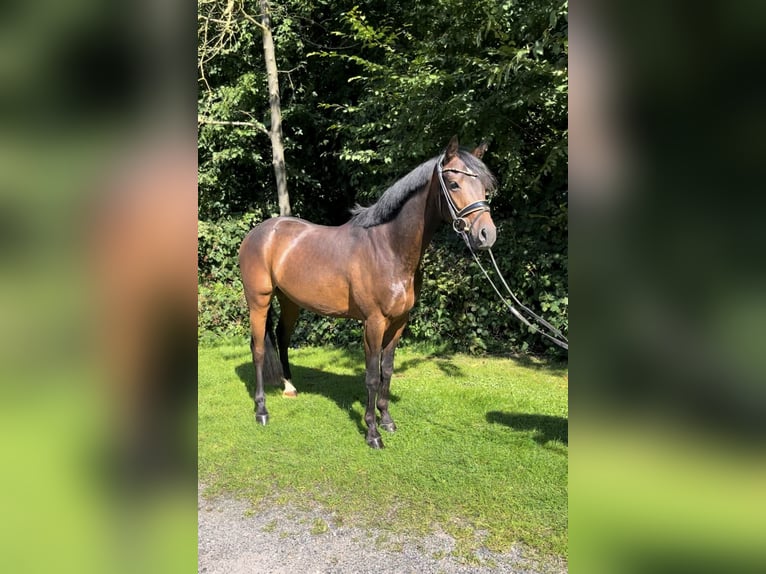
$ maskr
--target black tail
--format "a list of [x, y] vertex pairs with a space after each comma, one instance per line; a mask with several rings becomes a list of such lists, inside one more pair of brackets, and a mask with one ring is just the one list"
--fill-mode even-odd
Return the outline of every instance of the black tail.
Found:
[[[277, 350], [275, 339], [273, 321], [273, 307], [270, 307], [268, 312], [265, 330], [263, 376], [265, 385], [280, 386], [283, 376], [283, 371]], [[250, 346], [252, 350], [253, 344], [253, 339], [251, 334]]]

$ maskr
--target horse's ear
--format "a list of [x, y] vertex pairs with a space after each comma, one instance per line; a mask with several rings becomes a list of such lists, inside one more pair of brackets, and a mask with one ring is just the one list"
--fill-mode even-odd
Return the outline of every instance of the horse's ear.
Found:
[[473, 155], [478, 158], [481, 159], [486, 151], [487, 151], [489, 143], [488, 141], [483, 141], [480, 145], [473, 150], [472, 155]]
[[445, 162], [448, 161], [457, 155], [459, 148], [459, 144], [457, 135], [454, 135], [450, 140], [445, 151]]

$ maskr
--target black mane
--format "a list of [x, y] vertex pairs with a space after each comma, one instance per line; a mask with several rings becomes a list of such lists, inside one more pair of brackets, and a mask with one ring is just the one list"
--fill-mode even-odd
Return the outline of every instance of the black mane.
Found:
[[[365, 228], [377, 226], [392, 220], [411, 196], [426, 185], [430, 180], [439, 158], [433, 158], [421, 164], [386, 190], [375, 204], [368, 207], [363, 207], [357, 204], [351, 211], [352, 215], [351, 221], [353, 225]], [[461, 149], [458, 154], [468, 170], [478, 174], [488, 193], [493, 190], [496, 182], [494, 177], [484, 163], [466, 150]]]
[[351, 222], [356, 226], [367, 228], [379, 225], [387, 222], [394, 218], [409, 198], [417, 191], [428, 183], [435, 168], [437, 158], [432, 158], [417, 167], [386, 190], [376, 203], [368, 207], [363, 207], [357, 204], [351, 211], [352, 215]]

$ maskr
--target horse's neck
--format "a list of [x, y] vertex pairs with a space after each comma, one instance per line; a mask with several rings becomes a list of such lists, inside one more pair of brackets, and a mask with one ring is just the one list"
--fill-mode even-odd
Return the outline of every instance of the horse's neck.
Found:
[[401, 263], [408, 271], [415, 273], [429, 244], [440, 222], [437, 203], [434, 199], [430, 183], [406, 202], [398, 216], [390, 222], [389, 234], [392, 249]]

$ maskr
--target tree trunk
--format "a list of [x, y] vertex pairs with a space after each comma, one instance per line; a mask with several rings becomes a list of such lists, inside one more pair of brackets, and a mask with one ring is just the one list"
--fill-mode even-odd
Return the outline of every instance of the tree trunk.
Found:
[[278, 75], [273, 38], [271, 33], [270, 8], [268, 0], [260, 0], [260, 6], [262, 14], [262, 27], [264, 54], [268, 81], [269, 97], [271, 116], [271, 126], [269, 132], [272, 148], [273, 164], [276, 178], [278, 199], [280, 211], [280, 215], [290, 215], [291, 211], [287, 187], [281, 119], [281, 109], [279, 93]]

